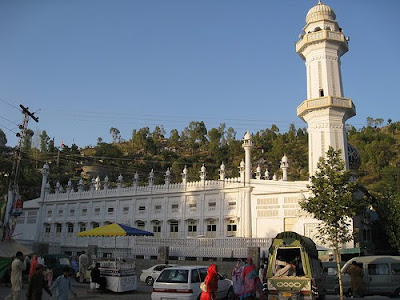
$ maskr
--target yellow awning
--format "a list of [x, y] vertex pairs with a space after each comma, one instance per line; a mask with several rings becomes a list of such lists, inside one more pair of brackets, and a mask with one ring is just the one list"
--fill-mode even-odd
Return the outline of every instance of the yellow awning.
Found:
[[100, 236], [106, 237], [125, 236], [153, 236], [153, 233], [142, 230], [135, 228], [122, 224], [116, 223], [112, 223], [114, 224], [111, 224], [92, 229], [85, 231], [84, 231], [77, 233], [78, 238], [79, 237]]

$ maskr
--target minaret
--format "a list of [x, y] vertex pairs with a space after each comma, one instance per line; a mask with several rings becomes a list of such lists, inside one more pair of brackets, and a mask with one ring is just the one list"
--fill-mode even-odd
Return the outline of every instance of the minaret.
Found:
[[242, 147], [244, 148], [245, 154], [245, 166], [244, 183], [244, 187], [242, 188], [243, 196], [243, 212], [244, 220], [243, 233], [244, 237], [248, 238], [252, 238], [252, 229], [251, 206], [251, 196], [252, 188], [250, 185], [252, 174], [251, 153], [251, 149], [253, 148], [253, 143], [251, 134], [247, 131], [244, 137]]
[[48, 183], [48, 179], [50, 171], [49, 170], [49, 164], [45, 163], [42, 169], [42, 178], [41, 193], [39, 203], [38, 202], [39, 206], [37, 217], [36, 234], [35, 238], [36, 242], [40, 242], [41, 238], [41, 234], [43, 221], [42, 219], [44, 214], [43, 210], [43, 206], [46, 196], [46, 186]]
[[249, 185], [251, 177], [252, 177], [252, 171], [251, 154], [251, 150], [253, 147], [253, 143], [251, 135], [249, 132], [246, 132], [245, 137], [244, 135], [242, 147], [244, 148], [245, 154], [245, 185]]
[[280, 167], [282, 171], [282, 181], [288, 181], [288, 167], [289, 169], [288, 159], [285, 153], [281, 161]]
[[296, 44], [296, 51], [305, 62], [307, 81], [307, 99], [300, 104], [297, 109], [297, 115], [308, 124], [309, 142], [309, 176], [314, 175], [317, 167], [317, 163], [320, 157], [325, 155], [328, 150], [329, 146], [342, 151], [342, 157], [348, 168], [347, 153], [347, 139], [345, 129], [345, 121], [356, 114], [356, 109], [351, 99], [344, 97], [341, 74], [340, 57], [348, 51], [348, 41], [335, 19], [336, 15], [332, 9], [319, 1], [317, 5], [311, 8], [306, 17], [306, 25], [303, 29], [304, 34], [300, 34], [300, 39]]

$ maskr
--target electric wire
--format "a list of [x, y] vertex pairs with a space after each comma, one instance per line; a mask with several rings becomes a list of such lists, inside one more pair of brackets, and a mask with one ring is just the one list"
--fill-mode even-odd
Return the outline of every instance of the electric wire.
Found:
[[1, 118], [7, 121], [12, 124], [17, 125], [15, 126], [19, 126], [19, 124], [17, 124], [17, 123], [6, 118], [0, 115], [0, 119]]
[[18, 133], [14, 131], [3, 124], [0, 123], [0, 126], [9, 131], [15, 134], [16, 134]]
[[19, 112], [20, 110], [20, 108], [5, 100], [1, 98], [0, 97], [0, 101], [1, 101], [18, 110]]

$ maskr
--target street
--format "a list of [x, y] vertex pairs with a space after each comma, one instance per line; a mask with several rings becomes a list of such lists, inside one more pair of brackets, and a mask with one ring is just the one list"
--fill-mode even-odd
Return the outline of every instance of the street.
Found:
[[[117, 293], [109, 292], [105, 293], [93, 292], [89, 289], [89, 284], [84, 284], [74, 283], [73, 287], [76, 293], [77, 293], [77, 297], [75, 298], [71, 295], [70, 299], [96, 299], [133, 300], [150, 300], [151, 298], [152, 287], [146, 285], [142, 282], [138, 281], [138, 288], [136, 291], [124, 293]], [[3, 285], [0, 288], [0, 299], [4, 299], [5, 296], [9, 294], [11, 288]], [[388, 299], [388, 297], [378, 296], [368, 296], [363, 299], [368, 299], [379, 300]], [[42, 300], [47, 300], [56, 299], [55, 294], [51, 297], [45, 292], [43, 292]], [[340, 296], [336, 295], [328, 295], [326, 299], [329, 300], [338, 300]], [[25, 295], [27, 286], [28, 285], [24, 284], [24, 289], [21, 295], [20, 300], [25, 299]], [[350, 299], [349, 297], [344, 299]]]

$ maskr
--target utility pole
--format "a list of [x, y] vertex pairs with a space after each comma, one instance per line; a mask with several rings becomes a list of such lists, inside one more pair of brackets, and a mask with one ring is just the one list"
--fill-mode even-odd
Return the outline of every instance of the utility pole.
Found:
[[19, 138], [18, 145], [14, 152], [14, 158], [12, 172], [10, 178], [8, 190], [8, 195], [6, 209], [3, 226], [4, 227], [3, 236], [2, 238], [6, 240], [10, 239], [15, 229], [16, 219], [22, 212], [22, 201], [19, 195], [18, 182], [20, 163], [22, 155], [22, 149], [24, 138], [25, 138], [29, 120], [31, 117], [36, 123], [40, 120], [33, 115], [35, 114], [30, 112], [28, 107], [25, 107], [21, 104], [20, 107], [24, 116], [23, 121], [21, 125], [19, 125], [20, 132], [15, 135]]

